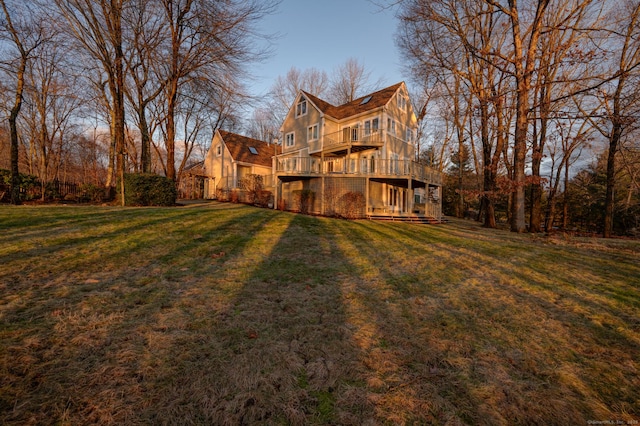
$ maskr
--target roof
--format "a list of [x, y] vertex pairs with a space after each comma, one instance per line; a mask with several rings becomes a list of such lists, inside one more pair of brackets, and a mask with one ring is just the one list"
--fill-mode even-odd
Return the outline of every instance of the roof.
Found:
[[[303, 91], [303, 94], [312, 102], [316, 105], [321, 112], [337, 119], [342, 119], [356, 115], [382, 107], [388, 103], [403, 83], [401, 82], [378, 91], [358, 98], [340, 106], [334, 106], [327, 102], [315, 96]], [[369, 98], [366, 102], [362, 102], [367, 98]]]
[[[238, 162], [242, 162], [269, 167], [272, 167], [272, 157], [276, 154], [275, 146], [266, 142], [222, 130], [217, 130], [234, 160]], [[252, 149], [258, 153], [252, 153]]]

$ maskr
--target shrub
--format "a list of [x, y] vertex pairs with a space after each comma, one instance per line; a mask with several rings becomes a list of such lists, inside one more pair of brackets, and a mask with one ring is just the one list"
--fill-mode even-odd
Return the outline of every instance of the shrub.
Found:
[[273, 196], [271, 192], [272, 191], [264, 190], [259, 190], [261, 191], [257, 191], [256, 196], [254, 203], [261, 207], [268, 207], [273, 206]]
[[152, 174], [125, 174], [125, 202], [127, 205], [150, 206], [171, 206], [175, 205], [177, 194], [176, 184], [170, 179], [163, 176]]
[[307, 214], [309, 213], [314, 203], [315, 199], [315, 192], [307, 189], [302, 190], [297, 190], [293, 191], [293, 198], [296, 208], [300, 213]]
[[[37, 176], [19, 173], [20, 197], [22, 199], [31, 199], [39, 197], [41, 192], [41, 185]], [[5, 196], [8, 200], [10, 196], [11, 178], [11, 172], [6, 169], [0, 169], [0, 194], [5, 191]]]
[[95, 202], [100, 202], [108, 198], [107, 189], [101, 186], [89, 183], [80, 186], [81, 196], [82, 201]]
[[359, 192], [346, 192], [340, 199], [340, 212], [342, 217], [349, 219], [355, 219], [360, 218], [364, 216], [364, 212], [366, 205], [365, 198], [363, 194]]
[[227, 189], [219, 188], [216, 191], [216, 199], [219, 201], [229, 201], [229, 192], [231, 192]]
[[241, 179], [238, 186], [246, 191], [246, 202], [251, 203], [256, 203], [260, 192], [263, 188], [263, 176], [256, 174], [250, 174], [245, 177]]

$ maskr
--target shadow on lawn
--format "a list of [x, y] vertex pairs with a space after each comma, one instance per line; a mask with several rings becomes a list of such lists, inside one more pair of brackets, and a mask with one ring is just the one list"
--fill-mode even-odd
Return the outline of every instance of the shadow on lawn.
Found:
[[[613, 312], [608, 304], [565, 289], [554, 289], [535, 272], [491, 259], [483, 243], [469, 243], [438, 228], [335, 220], [218, 204], [211, 208], [194, 208], [140, 218], [126, 213], [117, 227], [52, 245], [48, 251], [29, 251], [21, 261], [42, 253], [54, 260], [56, 251], [88, 250], [100, 243], [111, 270], [101, 273], [93, 258], [78, 260], [74, 285], [52, 284], [38, 288], [15, 272], [15, 288], [24, 300], [9, 301], [1, 310], [8, 325], [0, 328], [0, 421], [9, 424], [382, 424], [508, 424], [574, 424], [626, 412], [633, 415], [638, 347], [612, 327], [601, 335], [589, 315], [599, 308]], [[571, 300], [571, 305], [558, 304], [549, 295]], [[127, 245], [105, 244], [129, 236]], [[563, 271], [548, 279], [567, 279]]]
[[[188, 423], [227, 424], [251, 424], [262, 422], [270, 424], [362, 424], [371, 419], [372, 407], [364, 387], [359, 349], [351, 337], [353, 332], [342, 302], [341, 280], [353, 269], [326, 228], [326, 220], [291, 214], [287, 214], [268, 224], [268, 230], [254, 232], [252, 242], [237, 251], [237, 259], [229, 255], [211, 277], [201, 277], [205, 285], [217, 289], [228, 288], [229, 297], [201, 318], [196, 334], [203, 340], [174, 360], [176, 372], [169, 378], [150, 384], [157, 395], [155, 404], [143, 414], [150, 422], [161, 422], [167, 419], [181, 419]], [[171, 382], [169, 386], [158, 387], [167, 380]], [[240, 267], [246, 268], [246, 273], [236, 271]]]
[[[442, 264], [455, 271], [450, 281], [442, 286], [415, 287], [407, 284], [388, 266], [401, 261], [393, 256], [380, 269], [385, 282], [392, 284], [406, 302], [418, 302], [429, 309], [423, 312], [413, 303], [405, 303], [401, 315], [425, 320], [411, 330], [419, 334], [422, 324], [424, 342], [410, 342], [410, 346], [431, 348], [430, 358], [437, 360], [435, 371], [442, 373], [442, 380], [434, 376], [439, 395], [454, 403], [457, 412], [465, 422], [498, 424], [517, 419], [530, 423], [581, 423], [598, 418], [614, 418], [627, 421], [639, 415], [637, 360], [640, 353], [636, 304], [638, 267], [631, 256], [623, 263], [620, 256], [612, 255], [617, 261], [617, 274], [606, 268], [608, 255], [596, 253], [578, 250], [568, 251], [546, 247], [542, 250], [531, 242], [510, 243], [507, 247], [494, 246], [491, 255], [484, 244], [474, 240], [450, 241], [453, 234], [442, 235], [439, 229], [427, 233], [416, 227], [387, 225], [372, 231], [368, 225], [360, 224], [367, 231], [389, 236], [395, 232], [395, 242], [390, 242], [390, 253], [398, 253], [393, 244], [424, 247], [426, 257], [415, 257], [415, 280], [424, 284], [435, 279], [420, 271], [432, 271]], [[626, 287], [627, 297], [622, 298], [610, 293], [611, 279]], [[459, 401], [459, 389], [450, 387], [452, 383], [464, 384], [468, 395]], [[357, 248], [373, 258], [376, 253], [366, 245]], [[577, 272], [572, 264], [583, 265]], [[580, 274], [590, 277], [585, 283]]]
[[[0, 330], [0, 422], [10, 424], [66, 424], [111, 423], [128, 424], [145, 423], [150, 412], [161, 412], [155, 398], [158, 389], [171, 389], [171, 383], [179, 379], [182, 372], [176, 369], [186, 352], [193, 350], [192, 356], [200, 357], [208, 351], [200, 343], [203, 336], [197, 333], [202, 314], [212, 314], [202, 297], [193, 297], [191, 285], [198, 284], [191, 274], [213, 272], [216, 266], [206, 245], [212, 241], [224, 247], [229, 257], [241, 254], [244, 245], [272, 219], [274, 213], [229, 207], [222, 215], [193, 210], [164, 211], [156, 216], [152, 211], [116, 213], [116, 226], [100, 226], [86, 229], [91, 235], [83, 237], [42, 237], [39, 248], [12, 255], [11, 262], [5, 263], [5, 276], [2, 283], [3, 301], [0, 314], [4, 323]], [[78, 256], [98, 242], [102, 251], [97, 258]], [[74, 257], [73, 271], [55, 263]], [[153, 227], [165, 228], [167, 232], [146, 232]], [[120, 244], [119, 237], [134, 241], [130, 244]], [[83, 231], [81, 219], [73, 225]], [[174, 415], [169, 422], [182, 423]], [[190, 378], [200, 377], [196, 370]], [[193, 230], [194, 222], [202, 225]], [[33, 267], [34, 255], [39, 262]], [[32, 268], [24, 272], [30, 263]]]

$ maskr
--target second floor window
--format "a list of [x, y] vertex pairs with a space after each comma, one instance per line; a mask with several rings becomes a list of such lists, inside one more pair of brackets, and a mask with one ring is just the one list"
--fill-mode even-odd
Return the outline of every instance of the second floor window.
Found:
[[294, 133], [289, 133], [285, 135], [285, 147], [291, 147], [295, 145]]
[[370, 120], [366, 120], [364, 123], [364, 134], [366, 135], [370, 135], [371, 133], [375, 133], [378, 131], [379, 127], [379, 119], [375, 118]]
[[303, 116], [301, 115], [306, 115], [307, 111], [307, 103], [306, 99], [301, 99], [296, 106], [296, 117]]
[[308, 127], [308, 141], [315, 140], [319, 139], [318, 138], [318, 124], [315, 124], [315, 125]]
[[221, 144], [217, 144], [219, 145], [216, 145], [216, 154], [217, 156], [221, 156], [222, 154], [222, 148]]

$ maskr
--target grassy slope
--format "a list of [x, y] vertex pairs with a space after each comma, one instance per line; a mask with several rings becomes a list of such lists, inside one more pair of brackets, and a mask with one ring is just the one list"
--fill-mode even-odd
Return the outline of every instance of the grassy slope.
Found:
[[129, 209], [94, 207], [0, 207], [0, 424], [238, 424], [242, 423], [305, 424], [427, 423], [432, 424], [585, 424], [589, 420], [640, 420], [640, 242], [547, 238], [485, 230], [468, 221], [436, 226], [330, 220], [228, 204], [211, 204], [204, 207]]

